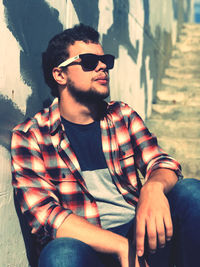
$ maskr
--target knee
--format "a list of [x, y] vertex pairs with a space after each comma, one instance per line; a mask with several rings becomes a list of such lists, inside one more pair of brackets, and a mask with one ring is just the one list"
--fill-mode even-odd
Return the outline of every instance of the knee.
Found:
[[182, 206], [183, 208], [187, 208], [192, 207], [190, 208], [195, 208], [195, 207], [200, 209], [200, 181], [196, 179], [188, 178], [190, 179], [184, 179], [177, 182], [177, 183], [168, 195], [169, 202], [173, 205], [177, 206], [178, 207]]
[[39, 260], [39, 267], [47, 267], [45, 266], [52, 267], [64, 266], [66, 267], [71, 266], [69, 267], [86, 266], [88, 265], [84, 265], [84, 261], [87, 261], [89, 258], [94, 252], [92, 248], [86, 244], [78, 240], [71, 238], [59, 238], [50, 242], [42, 251]]
[[190, 178], [186, 179], [184, 179], [177, 182], [177, 183], [174, 187], [171, 192], [184, 197], [186, 196], [190, 196], [199, 197], [200, 191], [200, 181], [196, 179]]

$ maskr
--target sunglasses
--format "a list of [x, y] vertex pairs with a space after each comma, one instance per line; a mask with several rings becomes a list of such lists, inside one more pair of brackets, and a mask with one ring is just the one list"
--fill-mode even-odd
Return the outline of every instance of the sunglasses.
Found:
[[83, 68], [84, 69], [90, 71], [94, 70], [97, 66], [99, 61], [103, 62], [106, 65], [107, 69], [112, 69], [114, 65], [114, 61], [115, 57], [114, 56], [109, 54], [103, 55], [99, 55], [88, 53], [84, 54], [81, 54], [74, 57], [68, 59], [60, 64], [58, 67], [65, 67], [69, 65], [76, 60], [80, 58], [81, 60], [80, 64]]

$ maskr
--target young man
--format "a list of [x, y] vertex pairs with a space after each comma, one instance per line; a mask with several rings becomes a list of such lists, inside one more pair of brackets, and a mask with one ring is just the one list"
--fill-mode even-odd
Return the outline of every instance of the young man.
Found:
[[[182, 177], [179, 164], [162, 150], [157, 144], [156, 138], [150, 133], [137, 113], [127, 105], [121, 102], [113, 102], [107, 103], [103, 100], [109, 95], [109, 71], [114, 65], [114, 57], [110, 55], [105, 55], [99, 41], [99, 34], [90, 27], [80, 24], [57, 35], [50, 41], [47, 49], [43, 56], [43, 66], [45, 79], [50, 88], [55, 99], [50, 107], [38, 113], [34, 117], [17, 126], [13, 131], [12, 144], [12, 158], [13, 186], [22, 211], [25, 215], [42, 251], [40, 255], [39, 266], [68, 266], [72, 267], [85, 266], [118, 266], [127, 267], [138, 266], [137, 258], [144, 267], [143, 255], [151, 267], [173, 266], [171, 261], [176, 261], [176, 267], [193, 266], [197, 259], [200, 242], [199, 225], [200, 221], [199, 182], [195, 180], [184, 180], [177, 182]], [[142, 187], [137, 170], [138, 168], [147, 181]], [[190, 231], [195, 229], [195, 235]]]

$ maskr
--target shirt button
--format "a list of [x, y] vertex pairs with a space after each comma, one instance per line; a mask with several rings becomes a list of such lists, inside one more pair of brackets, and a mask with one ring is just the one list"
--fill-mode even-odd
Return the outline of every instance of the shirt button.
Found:
[[110, 121], [108, 121], [108, 125], [111, 127], [112, 126], [112, 122]]

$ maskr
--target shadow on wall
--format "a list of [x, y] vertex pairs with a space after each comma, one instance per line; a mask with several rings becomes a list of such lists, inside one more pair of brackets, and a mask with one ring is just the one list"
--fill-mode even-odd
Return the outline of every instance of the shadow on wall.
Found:
[[118, 0], [113, 0], [114, 7], [113, 12], [113, 23], [106, 35], [103, 36], [103, 45], [106, 49], [107, 52], [113, 54], [118, 58], [119, 56], [119, 47], [122, 46], [126, 48], [130, 57], [131, 57], [134, 62], [137, 62], [138, 53], [139, 49], [139, 41], [137, 41], [136, 47], [133, 46], [130, 39], [129, 25], [128, 21], [129, 7], [129, 0], [120, 1]]
[[[113, 23], [109, 29], [108, 29], [106, 34], [103, 33], [102, 44], [106, 53], [114, 54], [117, 59], [119, 56], [119, 47], [122, 46], [126, 48], [130, 57], [131, 57], [134, 62], [137, 62], [137, 60], [139, 49], [139, 41], [136, 42], [136, 46], [135, 48], [131, 42], [130, 37], [128, 17], [129, 11], [129, 0], [120, 1], [118, 0], [113, 0]], [[72, 0], [76, 13], [78, 17], [81, 22], [92, 26], [96, 29], [98, 28], [99, 18], [98, 0], [91, 1], [89, 0], [85, 0], [83, 5], [81, 0]]]
[[[107, 51], [114, 54], [117, 58], [119, 55], [119, 46], [124, 46], [127, 50], [129, 55], [136, 64], [137, 62], [139, 50], [139, 44], [140, 40], [137, 40], [136, 47], [133, 46], [130, 39], [130, 34], [134, 34], [134, 32], [130, 33], [129, 30], [128, 13], [129, 15], [129, 0], [122, 1], [114, 0], [114, 4], [113, 19], [114, 20], [113, 24], [106, 35], [103, 36], [103, 44]], [[145, 28], [143, 29], [144, 35], [143, 47], [142, 64], [140, 72], [140, 85], [141, 89], [144, 85], [145, 95], [145, 108], [147, 108], [148, 94], [147, 89], [147, 85], [145, 64], [145, 60], [147, 55], [149, 55], [151, 59], [153, 51], [149, 43], [152, 42], [152, 35], [150, 38], [149, 13], [149, 0], [143, 0], [143, 3], [145, 15], [145, 23], [144, 21]], [[153, 71], [155, 72], [155, 63], [152, 61], [150, 61], [150, 66], [151, 74], [154, 78], [156, 75]], [[139, 88], [135, 88], [135, 90], [139, 90]], [[145, 114], [147, 114], [147, 110], [145, 110]], [[148, 37], [147, 35], [148, 32]]]
[[192, 5], [191, 0], [173, 0], [172, 3], [173, 5], [174, 17], [177, 21], [177, 32], [178, 30], [177, 36], [179, 36], [182, 26], [183, 23], [185, 22], [189, 22], [191, 19], [191, 7]]
[[[109, 30], [108, 28], [107, 34], [103, 36], [102, 44], [107, 53], [114, 54], [117, 59], [119, 55], [119, 45], [124, 46], [128, 51], [129, 56], [136, 62], [138, 53], [139, 44], [137, 43], [136, 49], [131, 43], [129, 33], [128, 17], [129, 9], [129, 0], [120, 1], [118, 0], [113, 0], [114, 7], [113, 10], [113, 23]], [[92, 1], [88, 0], [84, 1], [84, 5], [82, 4], [82, 0], [72, 0], [72, 2], [76, 11], [77, 15], [79, 19], [82, 23], [87, 24], [97, 29], [99, 20], [98, 0], [94, 0]]]
[[[89, 25], [96, 29], [97, 29], [99, 20], [99, 13], [98, 4], [99, 0], [84, 0], [84, 5], [82, 0], [72, 0], [72, 2], [79, 20], [81, 22], [87, 25]], [[66, 1], [67, 3], [67, 0]]]
[[153, 37], [151, 30], [149, 19], [149, 0], [143, 0], [144, 12], [144, 23], [143, 38], [142, 61], [142, 65], [140, 73], [140, 81], [141, 87], [144, 86], [145, 96], [145, 115], [147, 118], [148, 100], [148, 95], [149, 97], [148, 88], [147, 73], [145, 61], [148, 56], [150, 60], [149, 62], [150, 78], [150, 79], [154, 80], [153, 85], [153, 89], [152, 87], [153, 93], [152, 99], [154, 102], [156, 94], [157, 84], [159, 73], [158, 73], [160, 69], [159, 67], [160, 59], [160, 49], [159, 44], [161, 36], [160, 35], [161, 31], [160, 27], [157, 26], [156, 37]]
[[24, 117], [22, 113], [18, 107], [9, 99], [5, 98], [4, 96], [0, 94], [0, 112], [1, 116], [0, 133], [0, 145], [4, 146], [7, 150], [10, 150], [10, 145], [11, 131], [14, 125], [16, 125], [16, 123], [21, 121], [25, 118]]
[[[32, 93], [27, 101], [27, 108], [25, 116], [13, 101], [0, 94], [0, 112], [1, 116], [0, 135], [0, 144], [9, 150], [10, 148], [10, 133], [14, 126], [25, 119], [25, 117], [31, 116], [43, 106], [47, 106], [51, 102], [50, 91], [48, 87], [44, 83], [41, 65], [41, 54], [46, 48], [49, 40], [57, 33], [61, 32], [64, 28], [58, 19], [58, 12], [52, 8], [43, 0], [17, 0], [13, 1], [5, 0], [3, 2], [5, 9], [5, 16], [8, 28], [16, 39], [21, 47], [20, 56], [20, 68], [21, 76], [25, 84], [31, 87]], [[30, 230], [24, 222], [21, 212], [16, 203], [16, 209], [19, 219], [27, 252], [27, 256], [31, 266], [35, 266], [35, 257], [31, 245], [32, 244]], [[19, 88], [10, 88], [15, 91]]]
[[[30, 1], [22, 0], [16, 0], [14, 1], [4, 0], [3, 3], [5, 7], [5, 15], [8, 29], [10, 30], [22, 49], [20, 52], [20, 71], [24, 83], [31, 87], [32, 93], [27, 102], [27, 108], [25, 116], [22, 113], [11, 100], [6, 99], [4, 95], [0, 95], [0, 114], [6, 114], [6, 116], [2, 116], [0, 131], [0, 144], [9, 150], [10, 144], [10, 132], [15, 125], [24, 120], [24, 117], [31, 116], [37, 111], [43, 107], [48, 105], [51, 101], [50, 91], [44, 82], [41, 65], [41, 54], [46, 48], [49, 40], [57, 33], [61, 32], [64, 28], [58, 19], [58, 12], [52, 8], [43, 0], [28, 0]], [[19, 88], [11, 88], [15, 91]], [[7, 120], [3, 118], [8, 118]]]
[[[156, 101], [156, 96], [157, 90], [159, 90], [161, 86], [161, 80], [164, 74], [165, 69], [168, 64], [171, 55], [172, 45], [172, 38], [171, 34], [163, 29], [158, 25], [156, 27], [155, 36], [152, 35], [150, 22], [149, 21], [149, 13], [150, 15], [149, 6], [149, 0], [143, 0], [143, 4], [144, 8], [145, 16], [143, 36], [143, 47], [142, 66], [140, 74], [141, 80], [141, 86], [144, 85], [145, 93], [145, 113], [147, 118], [148, 99], [149, 95], [148, 90], [147, 72], [146, 68], [145, 63], [146, 58], [149, 57], [150, 61], [149, 62], [150, 77], [153, 81], [152, 96], [152, 102], [155, 103]], [[174, 19], [177, 19], [177, 0], [173, 0]]]

